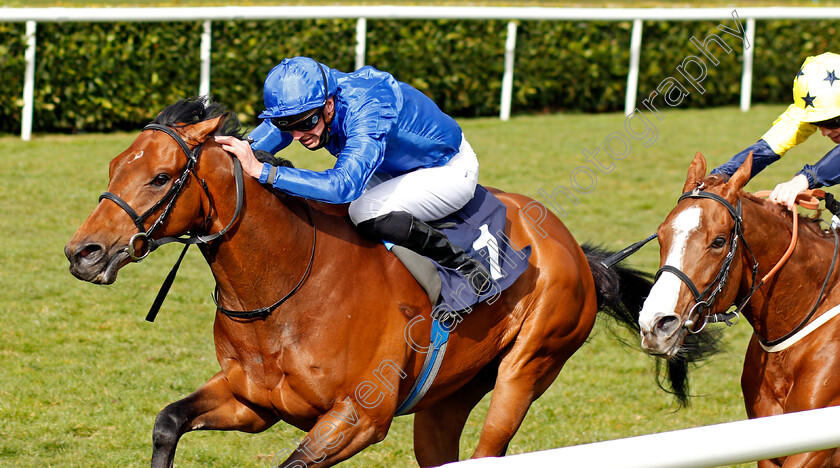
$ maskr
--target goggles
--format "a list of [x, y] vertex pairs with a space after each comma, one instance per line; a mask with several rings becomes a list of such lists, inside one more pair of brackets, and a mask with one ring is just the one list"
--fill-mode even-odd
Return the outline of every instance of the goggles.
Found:
[[281, 131], [287, 132], [298, 131], [309, 131], [315, 128], [320, 121], [322, 116], [323, 107], [319, 107], [303, 113], [286, 117], [276, 117], [270, 119], [273, 125]]
[[836, 129], [840, 128], [840, 116], [818, 122], [811, 123], [814, 125], [823, 128], [830, 129]]

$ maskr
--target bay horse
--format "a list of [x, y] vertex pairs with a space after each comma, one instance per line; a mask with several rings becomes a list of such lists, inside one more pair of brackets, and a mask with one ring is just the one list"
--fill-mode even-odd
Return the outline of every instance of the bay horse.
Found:
[[[169, 106], [110, 164], [108, 190], [65, 247], [71, 273], [82, 280], [102, 284], [114, 283], [120, 268], [148, 254], [157, 245], [189, 233], [212, 270], [217, 287], [214, 338], [220, 371], [192, 394], [165, 407], [155, 418], [151, 466], [172, 467], [178, 439], [186, 432], [203, 429], [261, 432], [281, 420], [309, 432], [281, 467], [331, 466], [384, 439], [399, 404], [406, 398], [423, 365], [432, 323], [430, 299], [401, 263], [379, 242], [361, 236], [346, 216], [346, 207], [315, 204], [261, 186], [257, 180], [242, 176], [237, 160], [215, 143], [213, 134], [243, 136], [238, 119], [219, 105], [192, 98]], [[507, 237], [517, 247], [532, 246], [527, 271], [495, 301], [481, 303], [452, 330], [445, 359], [427, 395], [414, 408], [414, 451], [421, 467], [457, 461], [460, 435], [471, 410], [489, 390], [495, 390], [473, 457], [502, 456], [532, 403], [550, 386], [569, 357], [587, 340], [599, 309], [612, 313], [622, 323], [633, 326], [651, 282], [648, 276], [626, 267], [608, 270], [597, 263], [608, 253], [596, 247], [581, 248], [559, 219], [525, 196], [494, 191], [507, 207]], [[267, 306], [283, 295], [283, 305]]]
[[[840, 302], [840, 291], [837, 287], [837, 235], [822, 230], [818, 219], [792, 214], [787, 208], [741, 190], [750, 178], [752, 163], [751, 154], [728, 181], [720, 175], [705, 176], [706, 160], [698, 152], [690, 165], [680, 201], [657, 230], [660, 247], [660, 271], [640, 314], [641, 342], [647, 352], [670, 359], [679, 355], [685, 338], [702, 330], [708, 322], [725, 321], [730, 325], [740, 312], [754, 331], [747, 348], [741, 383], [748, 418], [754, 418], [836, 405], [840, 404], [840, 322], [835, 316]], [[758, 468], [840, 466], [840, 450], [833, 449], [759, 461]], [[780, 262], [790, 245], [795, 226], [799, 239], [786, 262]], [[726, 312], [733, 304], [738, 306], [735, 312]]]

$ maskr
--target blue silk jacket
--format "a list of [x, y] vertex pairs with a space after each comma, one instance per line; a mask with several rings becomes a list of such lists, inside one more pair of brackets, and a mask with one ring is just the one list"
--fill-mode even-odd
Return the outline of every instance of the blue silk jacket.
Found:
[[[333, 168], [323, 171], [278, 167], [275, 180], [267, 181], [270, 166], [265, 163], [260, 181], [292, 195], [337, 204], [353, 201], [360, 196], [374, 172], [382, 172], [395, 176], [421, 168], [434, 167], [446, 164], [459, 150], [463, 133], [455, 120], [440, 110], [434, 102], [422, 93], [409, 85], [398, 81], [390, 74], [368, 66], [351, 73], [345, 73], [325, 67], [329, 84], [335, 83], [336, 89], [329, 92], [335, 99], [335, 115], [330, 125], [331, 137], [325, 148], [338, 158]], [[268, 151], [273, 154], [289, 145], [294, 140], [289, 132], [281, 132], [267, 118], [248, 135], [253, 138], [252, 149]]]

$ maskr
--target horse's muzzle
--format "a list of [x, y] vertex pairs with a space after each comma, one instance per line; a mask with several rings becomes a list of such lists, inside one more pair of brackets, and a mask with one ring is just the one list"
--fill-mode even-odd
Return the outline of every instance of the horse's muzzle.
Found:
[[100, 244], [91, 242], [75, 244], [71, 242], [65, 246], [64, 253], [70, 263], [69, 272], [79, 279], [97, 284], [111, 284], [116, 280], [118, 269], [129, 262], [129, 256], [125, 249], [114, 249], [110, 252]]
[[650, 324], [640, 322], [641, 347], [649, 354], [664, 357], [671, 357], [676, 354], [681, 345], [684, 332], [681, 319], [677, 315], [671, 314], [664, 314], [658, 313], [654, 317]]

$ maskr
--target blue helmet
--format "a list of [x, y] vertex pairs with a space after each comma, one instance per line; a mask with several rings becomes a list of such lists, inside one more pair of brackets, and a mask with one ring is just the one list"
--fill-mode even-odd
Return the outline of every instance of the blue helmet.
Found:
[[335, 94], [337, 86], [329, 68], [311, 58], [305, 57], [296, 57], [285, 59], [271, 70], [266, 78], [264, 85], [264, 102], [266, 109], [258, 117], [264, 119], [297, 115], [310, 110], [323, 106], [329, 97]]

